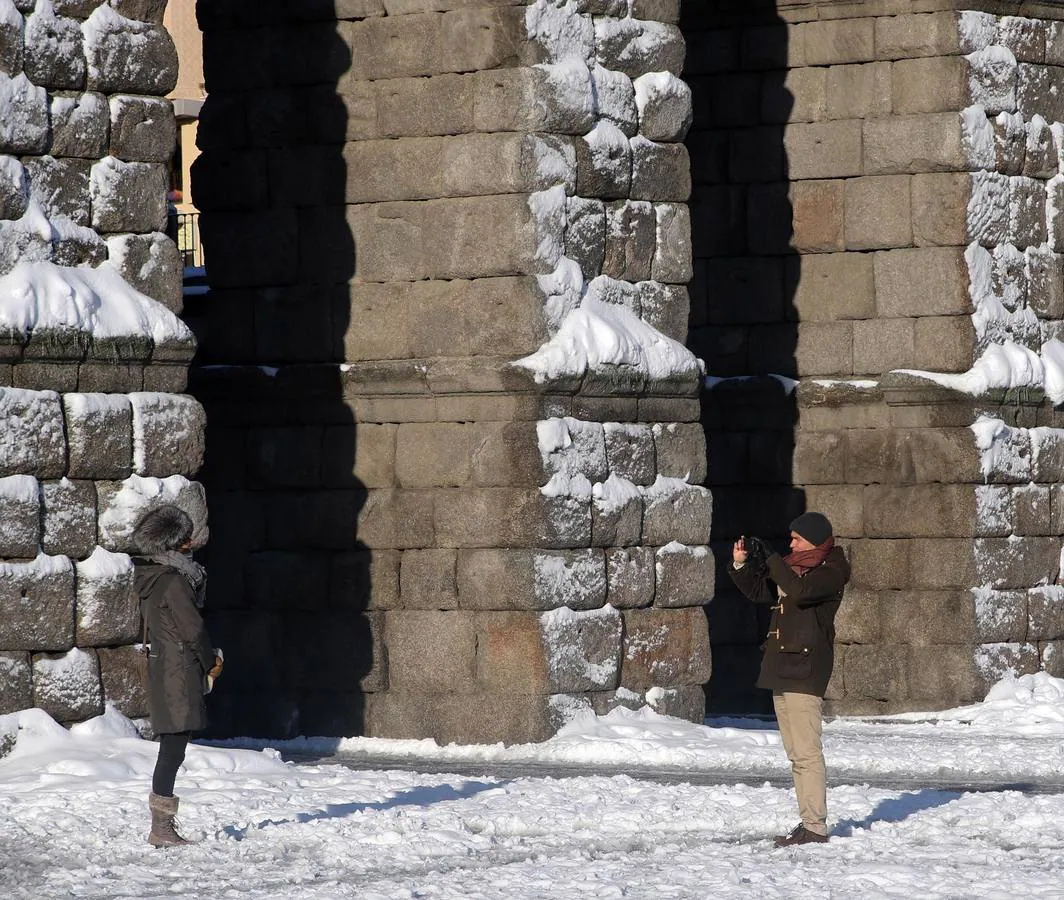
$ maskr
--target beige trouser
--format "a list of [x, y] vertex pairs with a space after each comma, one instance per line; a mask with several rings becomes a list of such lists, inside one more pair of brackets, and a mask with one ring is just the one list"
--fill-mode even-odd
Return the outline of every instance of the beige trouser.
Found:
[[791, 764], [800, 815], [803, 824], [808, 831], [826, 835], [826, 772], [822, 746], [822, 698], [807, 694], [787, 692], [773, 692], [773, 701], [784, 747]]

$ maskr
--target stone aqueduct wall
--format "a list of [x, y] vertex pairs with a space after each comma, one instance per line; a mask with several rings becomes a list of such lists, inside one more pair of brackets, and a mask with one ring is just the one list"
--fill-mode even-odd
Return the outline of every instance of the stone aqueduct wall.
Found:
[[[684, 351], [690, 270], [688, 156], [682, 140], [690, 120], [690, 94], [679, 78], [685, 51], [675, 2], [579, 2], [367, 2], [253, 9], [259, 28], [247, 29], [251, 6], [200, 4], [208, 94], [199, 132], [203, 152], [192, 174], [213, 287], [209, 306], [191, 312], [207, 367], [194, 371], [194, 388], [209, 412], [206, 482], [211, 502], [211, 628], [232, 662], [214, 707], [225, 729], [270, 734], [345, 733], [485, 741], [545, 738], [575, 710], [652, 701], [658, 708], [699, 720], [710, 659], [703, 605], [714, 592], [707, 545], [710, 513], [695, 361]], [[600, 327], [643, 349], [590, 369], [577, 351]], [[540, 380], [512, 363], [541, 349], [538, 363], [560, 362]], [[684, 361], [679, 369], [647, 367], [646, 351]]]
[[[750, 8], [687, 27], [696, 114], [692, 136], [696, 272], [692, 296], [692, 345], [716, 376], [777, 373], [799, 379], [795, 393], [786, 396], [776, 381], [722, 382], [707, 394], [704, 413], [715, 507], [714, 538], [724, 541], [745, 530], [782, 535], [788, 516], [804, 507], [827, 511], [850, 550], [855, 581], [840, 615], [838, 660], [828, 699], [834, 711], [853, 713], [932, 708], [977, 700], [1006, 670], [1060, 673], [1064, 618], [1060, 570], [1064, 422], [1043, 394], [1054, 393], [1064, 305], [1060, 221], [1064, 28], [1058, 21], [1001, 16], [1001, 5], [937, 3], [780, 4], [778, 12], [758, 19]], [[758, 700], [735, 685], [750, 685], [761, 624], [735, 594], [722, 590], [710, 608], [715, 667], [710, 703], [718, 708], [749, 708]], [[905, 368], [946, 375], [904, 376]]]
[[204, 421], [201, 405], [182, 393], [196, 343], [173, 314], [181, 305], [181, 265], [175, 245], [164, 235], [166, 166], [174, 141], [173, 113], [163, 96], [176, 78], [177, 54], [160, 22], [164, 3], [86, 0], [0, 0], [0, 343], [0, 714], [38, 705], [61, 722], [102, 714], [107, 699], [131, 717], [147, 712], [131, 664], [140, 626], [126, 539], [135, 514], [162, 499], [179, 503], [194, 516], [200, 541], [207, 539], [204, 489], [190, 479], [202, 465]]

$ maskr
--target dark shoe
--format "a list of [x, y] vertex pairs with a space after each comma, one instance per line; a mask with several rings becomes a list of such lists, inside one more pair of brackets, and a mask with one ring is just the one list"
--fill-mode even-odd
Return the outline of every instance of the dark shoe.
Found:
[[803, 824], [798, 824], [788, 835], [775, 837], [774, 841], [775, 847], [784, 847], [804, 844], [819, 843], [827, 843], [829, 839], [827, 835], [823, 835], [807, 830]]

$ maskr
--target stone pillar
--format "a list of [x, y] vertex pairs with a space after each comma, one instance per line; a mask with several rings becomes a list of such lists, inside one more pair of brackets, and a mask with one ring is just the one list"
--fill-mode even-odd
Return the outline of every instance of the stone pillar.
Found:
[[[724, 381], [707, 393], [704, 413], [721, 551], [741, 531], [762, 529], [782, 538], [788, 518], [806, 507], [825, 511], [849, 549], [855, 577], [839, 622], [836, 672], [828, 705], [839, 712], [927, 709], [977, 700], [1004, 671], [1059, 670], [1058, 634], [1060, 529], [1052, 524], [1051, 486], [1062, 476], [1057, 457], [1062, 273], [1057, 217], [1060, 175], [1062, 6], [1054, 3], [1024, 5], [1024, 18], [995, 3], [868, 2], [723, 3], [714, 14], [693, 12], [684, 24], [696, 108], [708, 111], [692, 129], [696, 276], [690, 341], [715, 376], [782, 374], [791, 381]], [[710, 610], [717, 662], [710, 705], [729, 710], [764, 703], [748, 689], [763, 623], [733, 594], [724, 591]]]
[[542, 740], [579, 711], [643, 704], [700, 721], [710, 662], [704, 605], [713, 595], [704, 437], [698, 423], [699, 363], [685, 348], [690, 270], [689, 161], [683, 139], [692, 117], [676, 3], [535, 3], [402, 4], [200, 5], [208, 93], [193, 179], [209, 263], [210, 297], [199, 314], [204, 367], [195, 372], [196, 392], [209, 410], [208, 471], [214, 537], [208, 565], [216, 592], [211, 624], [233, 650], [231, 679], [218, 696], [224, 730], [262, 734], [357, 734], [469, 741]]
[[196, 341], [177, 316], [182, 304], [180, 256], [165, 230], [167, 166], [174, 144], [174, 116], [165, 95], [177, 77], [177, 57], [170, 37], [160, 24], [164, 3], [5, 1], [0, 20], [0, 455], [0, 715], [34, 706], [65, 723], [101, 714], [108, 700], [129, 716], [145, 716], [147, 706], [133, 666], [141, 626], [126, 538], [137, 515], [162, 501], [178, 503], [194, 517], [197, 541], [207, 540], [206, 511], [202, 487], [192, 480], [202, 461], [204, 418], [200, 405], [183, 393]]

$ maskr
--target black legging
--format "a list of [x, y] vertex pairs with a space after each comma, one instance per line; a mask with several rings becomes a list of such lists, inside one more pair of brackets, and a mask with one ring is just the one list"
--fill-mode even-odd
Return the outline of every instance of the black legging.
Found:
[[158, 796], [172, 796], [177, 772], [185, 757], [186, 749], [190, 739], [190, 732], [161, 734], [159, 741], [159, 751], [152, 781], [152, 792]]

